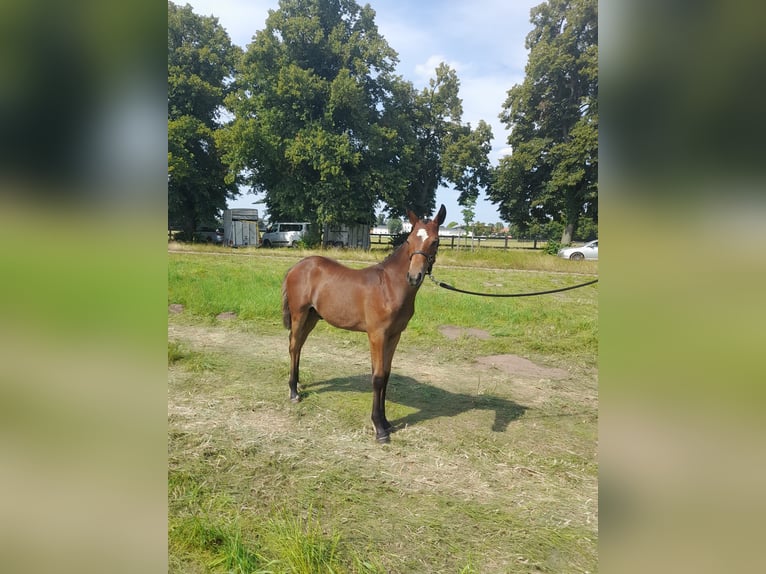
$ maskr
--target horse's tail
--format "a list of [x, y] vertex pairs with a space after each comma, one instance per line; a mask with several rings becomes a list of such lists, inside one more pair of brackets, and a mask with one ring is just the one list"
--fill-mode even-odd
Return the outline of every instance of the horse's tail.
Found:
[[288, 303], [287, 290], [287, 278], [284, 279], [282, 286], [282, 318], [284, 327], [289, 330], [291, 329], [291, 315]]

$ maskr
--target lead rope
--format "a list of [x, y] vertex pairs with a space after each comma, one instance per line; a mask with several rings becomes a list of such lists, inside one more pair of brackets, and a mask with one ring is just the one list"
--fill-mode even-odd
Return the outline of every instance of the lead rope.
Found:
[[561, 288], [543, 291], [523, 293], [504, 294], [490, 293], [483, 293], [459, 289], [447, 283], [437, 280], [430, 272], [427, 276], [437, 285], [445, 289], [461, 293], [472, 295], [488, 297], [503, 297], [507, 298], [514, 297], [524, 297], [541, 295], [561, 292], [576, 289], [597, 283], [598, 279], [575, 285]]

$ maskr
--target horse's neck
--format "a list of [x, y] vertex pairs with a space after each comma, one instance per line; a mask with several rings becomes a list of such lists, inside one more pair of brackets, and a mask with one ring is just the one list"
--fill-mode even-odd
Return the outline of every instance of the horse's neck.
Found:
[[387, 258], [381, 264], [384, 269], [389, 273], [393, 275], [401, 275], [405, 278], [409, 265], [409, 261], [406, 244], [402, 244]]
[[382, 263], [382, 267], [389, 278], [392, 286], [396, 287], [402, 302], [415, 297], [419, 287], [413, 289], [409, 284], [407, 278], [407, 274], [409, 266], [409, 259], [406, 244], [403, 244]]

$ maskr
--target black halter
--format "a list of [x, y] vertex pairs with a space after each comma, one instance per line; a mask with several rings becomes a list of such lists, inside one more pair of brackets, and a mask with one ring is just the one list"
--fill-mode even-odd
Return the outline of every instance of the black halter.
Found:
[[433, 265], [435, 261], [435, 255], [431, 255], [425, 252], [420, 250], [417, 250], [410, 253], [409, 257], [410, 261], [414, 255], [420, 255], [424, 256], [429, 264], [429, 265]]
[[[430, 275], [434, 263], [437, 255], [431, 255], [421, 250], [416, 250], [409, 253], [409, 258], [410, 262], [414, 255], [420, 255], [424, 256], [428, 264], [428, 269], [426, 274]], [[409, 241], [405, 242], [409, 245]]]

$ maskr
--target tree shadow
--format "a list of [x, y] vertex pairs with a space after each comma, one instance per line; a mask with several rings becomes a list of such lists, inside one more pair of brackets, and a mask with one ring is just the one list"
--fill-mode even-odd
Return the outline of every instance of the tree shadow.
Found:
[[[397, 376], [392, 374], [389, 381], [387, 392], [387, 402], [400, 404], [417, 410], [397, 419], [390, 419], [394, 431], [426, 421], [443, 417], [454, 417], [462, 413], [477, 409], [494, 411], [495, 417], [492, 427], [493, 432], [504, 432], [511, 422], [521, 417], [529, 408], [513, 401], [495, 396], [453, 393], [432, 385], [422, 383], [410, 377]], [[368, 393], [372, 402], [372, 389], [370, 375], [347, 376], [302, 385], [302, 395], [309, 396], [314, 393], [333, 392], [345, 392]]]

